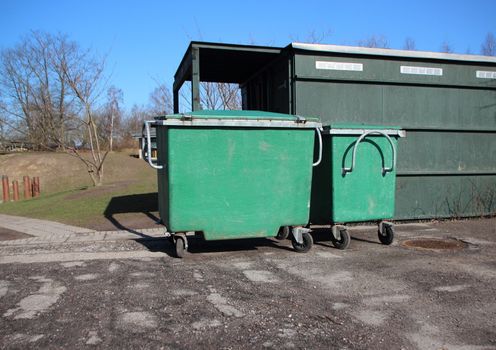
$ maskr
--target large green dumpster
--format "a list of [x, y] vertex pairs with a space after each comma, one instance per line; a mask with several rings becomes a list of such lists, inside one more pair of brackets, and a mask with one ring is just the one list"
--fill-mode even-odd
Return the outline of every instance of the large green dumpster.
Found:
[[389, 127], [362, 125], [337, 124], [324, 128], [323, 151], [323, 158], [321, 164], [315, 168], [313, 184], [311, 212], [311, 224], [331, 224], [333, 231], [333, 242], [337, 248], [345, 249], [349, 243], [349, 234], [344, 226], [335, 224], [342, 224], [350, 222], [379, 221], [379, 238], [383, 244], [391, 244], [394, 235], [393, 226], [384, 220], [393, 218], [395, 203], [397, 138], [405, 136], [405, 132], [396, 127]]
[[181, 256], [187, 245], [186, 235], [201, 232], [206, 240], [214, 240], [276, 236], [281, 227], [293, 227], [293, 245], [297, 251], [307, 251], [312, 244], [311, 237], [305, 229], [300, 226], [308, 225], [315, 135], [320, 136], [320, 125], [315, 118], [309, 120], [296, 116], [256, 111], [198, 111], [190, 113], [169, 115], [144, 124], [148, 131], [150, 126], [156, 128], [158, 158], [156, 165], [149, 161], [158, 171], [159, 212], [163, 222], [175, 243], [177, 256]]

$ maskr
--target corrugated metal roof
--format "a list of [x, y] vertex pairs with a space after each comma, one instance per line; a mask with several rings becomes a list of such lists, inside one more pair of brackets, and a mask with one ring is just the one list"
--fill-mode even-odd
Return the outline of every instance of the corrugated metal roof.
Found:
[[294, 42], [288, 46], [299, 50], [334, 53], [349, 54], [368, 55], [407, 58], [444, 60], [489, 63], [496, 64], [496, 57], [475, 55], [466, 55], [447, 53], [443, 53], [424, 51], [415, 51], [405, 50], [385, 49], [360, 47], [320, 44], [311, 44]]

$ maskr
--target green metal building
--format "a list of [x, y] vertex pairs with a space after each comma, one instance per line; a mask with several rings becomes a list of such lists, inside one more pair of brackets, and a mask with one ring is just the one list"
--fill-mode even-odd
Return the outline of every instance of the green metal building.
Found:
[[324, 124], [343, 122], [382, 125], [396, 125], [407, 131], [407, 137], [402, 141], [398, 156], [396, 203], [396, 219], [412, 219], [487, 215], [496, 213], [496, 57], [325, 45], [293, 43], [284, 48], [199, 42], [191, 42], [176, 73], [173, 87], [175, 112], [179, 112], [179, 90], [185, 81], [191, 81], [192, 106], [194, 111], [200, 109], [200, 81], [236, 83], [241, 87], [243, 109], [259, 110], [319, 117]]

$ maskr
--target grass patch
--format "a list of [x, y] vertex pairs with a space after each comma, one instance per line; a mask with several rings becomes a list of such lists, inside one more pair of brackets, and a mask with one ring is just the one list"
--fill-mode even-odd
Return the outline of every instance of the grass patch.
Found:
[[[73, 176], [73, 167], [70, 173], [64, 174], [64, 162], [67, 158], [56, 156], [62, 164], [55, 164], [60, 170], [58, 177], [60, 186], [53, 184], [49, 186], [55, 190], [49, 193], [43, 192], [39, 198], [5, 203], [0, 203], [0, 213], [55, 221], [68, 224], [98, 229], [113, 229], [126, 227], [133, 228], [141, 228], [156, 224], [152, 216], [157, 214], [156, 192], [157, 192], [156, 172], [142, 161], [125, 154], [113, 153], [106, 163], [104, 185], [97, 187], [87, 186], [88, 177], [83, 168], [78, 174], [77, 182], [66, 178]], [[54, 160], [53, 154], [40, 153], [38, 157], [51, 157], [52, 167]], [[155, 196], [148, 196], [147, 206], [142, 206], [143, 197], [151, 194]], [[125, 223], [119, 224], [119, 218], [123, 218]], [[22, 169], [16, 169], [17, 173], [22, 173]], [[28, 156], [33, 158], [33, 153]], [[46, 169], [40, 169], [41, 173]]]

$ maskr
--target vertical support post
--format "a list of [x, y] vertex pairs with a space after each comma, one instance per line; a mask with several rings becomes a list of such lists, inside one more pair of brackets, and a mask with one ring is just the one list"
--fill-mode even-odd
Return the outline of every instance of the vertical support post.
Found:
[[176, 87], [174, 87], [173, 94], [173, 111], [175, 114], [179, 113], [179, 89], [176, 89]]
[[196, 111], [201, 109], [200, 98], [200, 59], [199, 48], [192, 46], [191, 51], [192, 49], [192, 79], [191, 83], [192, 103], [192, 111]]
[[19, 191], [18, 182], [19, 181], [15, 180], [13, 182], [12, 180], [13, 197], [13, 201], [18, 201], [19, 199]]
[[6, 175], [3, 175], [2, 178], [3, 196], [3, 202], [9, 202], [10, 200], [9, 180]]
[[33, 191], [31, 179], [28, 175], [27, 177], [27, 184], [28, 188], [30, 195], [29, 193], [30, 198], [33, 197]]
[[143, 136], [139, 138], [138, 139], [139, 149], [138, 153], [138, 157], [139, 159], [143, 159], [143, 148], [144, 138]]
[[39, 177], [35, 177], [34, 179], [35, 185], [34, 197], [39, 197], [40, 193], [40, 181]]
[[29, 176], [23, 176], [23, 185], [24, 195], [24, 199], [28, 199], [31, 198], [31, 189], [29, 185]]
[[296, 107], [296, 81], [294, 80], [295, 74], [295, 70], [294, 63], [295, 59], [293, 53], [293, 55], [289, 61], [288, 72], [288, 83], [289, 105], [289, 114], [297, 114]]

